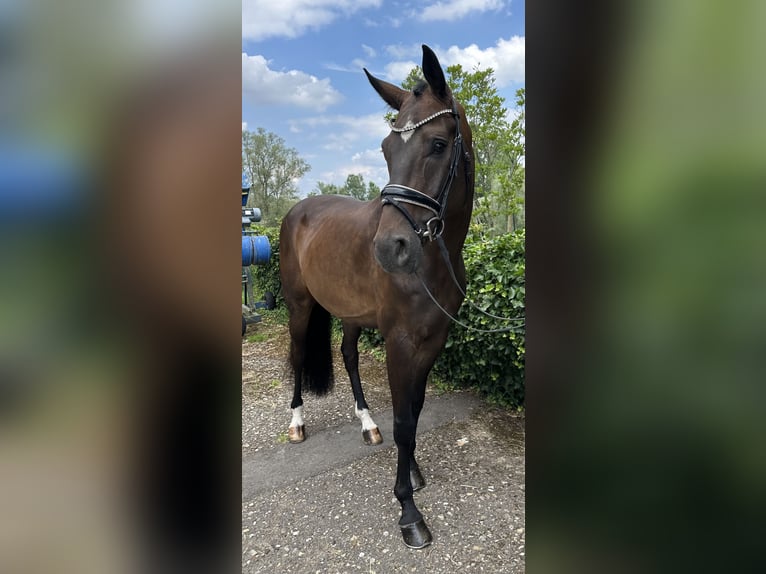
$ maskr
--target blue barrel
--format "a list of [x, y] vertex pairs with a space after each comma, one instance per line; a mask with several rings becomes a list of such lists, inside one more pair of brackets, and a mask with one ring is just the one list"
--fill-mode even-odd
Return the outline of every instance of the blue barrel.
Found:
[[270, 245], [268, 237], [264, 236], [242, 236], [242, 266], [257, 265], [264, 265], [269, 262], [271, 253]]

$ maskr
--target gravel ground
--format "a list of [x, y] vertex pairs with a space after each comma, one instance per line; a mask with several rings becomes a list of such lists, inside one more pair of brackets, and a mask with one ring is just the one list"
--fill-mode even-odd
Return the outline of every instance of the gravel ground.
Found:
[[[524, 573], [524, 417], [483, 404], [464, 417], [418, 435], [418, 460], [428, 485], [414, 496], [433, 534], [434, 544], [423, 550], [411, 550], [403, 545], [398, 527], [399, 505], [392, 493], [397, 454], [391, 436], [384, 435], [384, 445], [367, 449], [361, 457], [311, 475], [310, 469], [282, 478], [274, 489], [257, 491], [244, 498], [242, 535], [243, 573], [346, 573], [428, 572], [433, 573], [475, 572]], [[291, 382], [284, 365], [288, 342], [285, 328], [266, 320], [249, 328], [248, 334], [254, 342], [243, 341], [243, 461], [256, 463], [285, 449], [310, 448], [312, 433], [358, 432], [351, 391], [340, 357], [336, 356], [336, 391], [325, 397], [305, 396], [304, 416], [309, 439], [302, 446], [284, 445], [290, 414]], [[369, 352], [360, 355], [360, 369], [371, 414], [390, 410], [390, 397], [382, 361]], [[478, 398], [462, 392], [467, 401]], [[438, 394], [429, 388], [428, 395]]]

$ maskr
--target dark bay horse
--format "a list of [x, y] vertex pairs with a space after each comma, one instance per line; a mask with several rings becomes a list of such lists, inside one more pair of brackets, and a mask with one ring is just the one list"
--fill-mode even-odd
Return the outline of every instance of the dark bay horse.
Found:
[[375, 445], [383, 440], [369, 413], [360, 382], [357, 344], [362, 328], [378, 328], [385, 340], [387, 370], [393, 405], [395, 442], [399, 451], [394, 492], [402, 507], [400, 524], [405, 544], [416, 549], [429, 545], [433, 538], [413, 499], [413, 491], [426, 486], [414, 456], [417, 424], [423, 406], [427, 377], [447, 338], [450, 320], [430, 299], [426, 287], [445, 310], [454, 316], [464, 299], [451, 277], [450, 264], [461, 288], [465, 290], [465, 272], [461, 253], [472, 213], [474, 176], [471, 131], [462, 106], [453, 99], [436, 55], [424, 44], [422, 66], [425, 79], [410, 92], [376, 78], [364, 70], [373, 87], [386, 103], [399, 112], [390, 134], [381, 142], [390, 180], [377, 199], [367, 202], [332, 194], [307, 198], [293, 207], [283, 220], [280, 238], [280, 269], [283, 293], [289, 310], [290, 362], [296, 378], [288, 440], [301, 443], [305, 438], [302, 411], [302, 388], [321, 395], [331, 390], [333, 383], [330, 330], [330, 314], [341, 319], [343, 334], [341, 350], [355, 398], [355, 412], [361, 420], [364, 442]]

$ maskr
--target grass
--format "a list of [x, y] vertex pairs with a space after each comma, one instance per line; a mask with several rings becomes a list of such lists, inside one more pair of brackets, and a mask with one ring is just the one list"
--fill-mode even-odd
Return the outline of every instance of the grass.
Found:
[[272, 325], [278, 325], [287, 326], [289, 319], [289, 313], [285, 305], [278, 306], [275, 309], [262, 311], [265, 323]]
[[462, 387], [458, 384], [452, 381], [448, 381], [443, 379], [432, 372], [429, 377], [428, 383], [433, 388], [437, 395], [454, 392], [460, 390]]
[[254, 333], [247, 336], [247, 343], [258, 343], [266, 341], [269, 339], [269, 335], [266, 333]]
[[261, 343], [267, 341], [279, 343], [279, 339], [286, 330], [289, 318], [288, 311], [284, 308], [278, 308], [271, 310], [259, 310], [260, 321], [249, 326], [244, 338], [247, 343]]

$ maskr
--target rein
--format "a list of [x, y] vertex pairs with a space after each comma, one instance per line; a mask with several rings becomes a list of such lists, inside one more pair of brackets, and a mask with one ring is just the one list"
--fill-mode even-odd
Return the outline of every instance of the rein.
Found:
[[[468, 298], [466, 293], [459, 284], [449, 257], [449, 254], [443, 239], [439, 237], [437, 242], [444, 260], [454, 284], [456, 286], [466, 302], [482, 314], [491, 318], [506, 322], [519, 321], [525, 321], [525, 317], [513, 318], [504, 317], [492, 314], [485, 311], [480, 308], [472, 301]], [[425, 283], [422, 277], [418, 274], [417, 276], [426, 292], [439, 309], [454, 322], [471, 331], [489, 333], [510, 331], [521, 326], [515, 327], [507, 327], [495, 329], [479, 329], [468, 325], [460, 321], [440, 305]]]
[[[424, 289], [438, 309], [454, 322], [466, 329], [475, 332], [492, 333], [505, 332], [524, 328], [521, 326], [511, 326], [494, 329], [480, 329], [469, 325], [461, 321], [451, 314], [442, 306], [439, 303], [429, 289], [420, 274], [416, 272], [416, 274]], [[515, 319], [507, 319], [508, 321], [519, 320], [526, 320], [523, 318], [519, 318]], [[487, 314], [480, 309], [479, 309], [482, 313]], [[474, 307], [476, 306], [469, 301]]]

